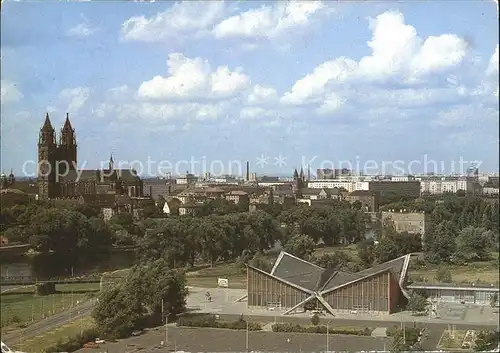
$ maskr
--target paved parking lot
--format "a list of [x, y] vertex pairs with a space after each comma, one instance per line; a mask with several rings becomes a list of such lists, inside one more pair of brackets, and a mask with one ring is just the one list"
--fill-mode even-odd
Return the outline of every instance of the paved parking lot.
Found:
[[[161, 341], [165, 340], [165, 329], [162, 327], [138, 337], [134, 337], [114, 343], [107, 343], [96, 349], [82, 349], [76, 352], [83, 353], [92, 353], [103, 352], [112, 353], [155, 352], [159, 353], [175, 351], [196, 352], [246, 352], [246, 331], [194, 328], [185, 328], [169, 327], [169, 344], [167, 348], [161, 346]], [[260, 332], [249, 332], [248, 341], [248, 351], [287, 352], [320, 352], [326, 350], [326, 335], [313, 334]], [[381, 351], [389, 347], [388, 339], [357, 336], [336, 336], [329, 336], [329, 350], [347, 352], [376, 350]]]
[[[487, 325], [494, 326], [498, 325], [499, 319], [498, 309], [487, 306], [479, 306], [471, 304], [449, 303], [441, 303], [439, 309], [440, 318], [430, 318], [426, 316], [414, 316], [409, 312], [396, 313], [391, 315], [380, 313], [363, 314], [363, 313], [352, 314], [349, 310], [336, 312], [334, 316], [338, 319], [359, 320], [369, 320], [395, 322], [418, 322], [424, 324], [434, 323], [441, 324], [458, 324]], [[215, 288], [207, 289], [192, 287], [187, 302], [189, 308], [203, 312], [234, 315], [238, 314], [264, 316], [283, 316], [283, 310], [276, 309], [274, 312], [266, 309], [248, 308], [246, 300], [235, 302], [246, 294], [246, 290], [242, 289], [222, 288]], [[311, 318], [311, 313], [301, 313], [288, 316], [307, 318]], [[208, 302], [206, 296], [207, 290], [211, 296], [211, 302]], [[326, 318], [331, 316], [327, 315]]]

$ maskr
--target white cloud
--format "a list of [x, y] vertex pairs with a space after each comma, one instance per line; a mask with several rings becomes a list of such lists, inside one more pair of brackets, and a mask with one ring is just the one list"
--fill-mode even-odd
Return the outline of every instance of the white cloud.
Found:
[[80, 16], [82, 19], [82, 23], [76, 25], [68, 30], [67, 34], [68, 36], [81, 37], [88, 37], [93, 35], [99, 31], [99, 28], [95, 27], [91, 25], [86, 17], [82, 14]]
[[262, 86], [257, 84], [253, 88], [253, 89], [246, 99], [249, 104], [255, 105], [268, 104], [276, 102], [278, 98], [277, 92], [274, 88]]
[[463, 104], [461, 105], [453, 106], [438, 113], [437, 117], [431, 122], [431, 126], [435, 127], [456, 128], [473, 130], [480, 130], [485, 128], [490, 123], [496, 122], [498, 125], [498, 109], [486, 107], [482, 104], [469, 104], [467, 105]]
[[90, 88], [86, 87], [77, 87], [75, 88], [71, 88], [65, 89], [59, 93], [59, 97], [63, 102], [67, 103], [66, 112], [71, 113], [76, 113], [82, 108], [89, 97], [91, 92]]
[[274, 6], [264, 5], [257, 9], [252, 9], [226, 19], [221, 22], [214, 28], [213, 32], [216, 38], [241, 37], [262, 37], [271, 38], [276, 37], [291, 29], [298, 27], [305, 27], [317, 16], [328, 12], [322, 1], [285, 1], [283, 2], [277, 2]]
[[112, 99], [121, 99], [125, 97], [130, 91], [129, 87], [126, 85], [123, 85], [115, 87], [108, 89], [107, 94], [108, 97]]
[[269, 118], [275, 116], [276, 116], [276, 112], [268, 110], [258, 107], [246, 107], [240, 110], [240, 117], [241, 119], [250, 120], [256, 119]]
[[186, 58], [182, 53], [175, 53], [169, 55], [167, 62], [169, 77], [156, 76], [152, 79], [141, 84], [138, 91], [139, 97], [146, 99], [170, 99], [174, 98], [187, 100], [199, 98], [227, 98], [247, 88], [250, 83], [250, 78], [244, 74], [239, 67], [233, 72], [226, 66], [221, 66], [212, 72], [210, 65], [207, 61], [199, 57], [194, 59]]
[[499, 45], [497, 45], [493, 54], [490, 59], [488, 67], [486, 73], [489, 75], [497, 75], [498, 77], [499, 71]]
[[18, 89], [16, 84], [14, 83], [3, 80], [0, 81], [1, 97], [1, 101], [0, 101], [2, 105], [6, 105], [5, 104], [17, 102], [24, 98], [24, 96], [19, 89]]
[[122, 33], [123, 39], [132, 41], [159, 42], [171, 39], [177, 39], [182, 36], [191, 35], [198, 36], [209, 33], [209, 30], [224, 16], [225, 4], [223, 1], [185, 1], [176, 3], [165, 11], [157, 14], [149, 19], [144, 16], [136, 16], [129, 19], [122, 24]]
[[446, 71], [460, 64], [467, 55], [469, 46], [466, 41], [452, 34], [428, 37], [424, 42], [418, 37], [415, 28], [404, 23], [404, 16], [398, 11], [388, 11], [370, 20], [369, 26], [372, 31], [372, 37], [368, 44], [372, 51], [371, 55], [361, 58], [359, 62], [343, 57], [328, 61], [315, 68], [312, 72], [296, 82], [290, 91], [285, 93], [281, 100], [284, 103], [298, 105], [321, 101], [340, 83], [346, 83], [353, 84], [383, 82], [391, 80], [396, 80], [404, 84], [420, 81], [433, 75]]
[[145, 102], [132, 102], [134, 103], [116, 104], [112, 104], [102, 103], [95, 109], [94, 114], [100, 117], [112, 116], [124, 122], [136, 122], [139, 117], [143, 122], [155, 125], [160, 123], [177, 121], [181, 121], [185, 124], [192, 121], [199, 121], [216, 120], [224, 117], [229, 106], [224, 103], [205, 104], [197, 103], [174, 103], [160, 104]]
[[346, 98], [340, 96], [335, 93], [330, 93], [326, 98], [324, 102], [317, 110], [318, 114], [328, 114], [336, 111], [346, 102]]
[[345, 82], [355, 71], [357, 68], [357, 63], [350, 59], [344, 58], [343, 57], [334, 60], [325, 62], [314, 69], [312, 73], [307, 75], [303, 78], [298, 80], [293, 86], [290, 92], [285, 93], [281, 100], [283, 103], [290, 104], [297, 104], [297, 105], [309, 103], [313, 101], [318, 101], [324, 95], [327, 84], [331, 81], [335, 81], [339, 83]]

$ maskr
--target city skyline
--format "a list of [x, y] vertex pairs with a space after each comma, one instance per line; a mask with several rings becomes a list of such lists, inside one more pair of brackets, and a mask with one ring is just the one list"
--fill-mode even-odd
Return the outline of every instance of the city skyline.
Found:
[[285, 157], [287, 172], [301, 166], [303, 158], [338, 161], [409, 161], [422, 160], [424, 155], [435, 161], [482, 161], [480, 171], [498, 171], [498, 24], [494, 2], [465, 2], [459, 8], [450, 2], [381, 4], [318, 3], [240, 3], [206, 2], [137, 4], [133, 3], [2, 3], [2, 169], [20, 171], [24, 162], [36, 159], [36, 139], [47, 110], [55, 126], [61, 126], [69, 112], [77, 134], [79, 159], [93, 168], [113, 154], [119, 160], [188, 160], [194, 156], [198, 159], [250, 162], [253, 171], [261, 175], [281, 173], [282, 167], [270, 162], [264, 169], [256, 165], [258, 156]]

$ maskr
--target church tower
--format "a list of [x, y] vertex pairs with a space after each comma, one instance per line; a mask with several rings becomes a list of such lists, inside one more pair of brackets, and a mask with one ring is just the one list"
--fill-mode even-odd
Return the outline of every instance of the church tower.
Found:
[[[70, 170], [75, 171], [77, 163], [77, 147], [75, 131], [72, 127], [69, 118], [69, 114], [67, 114], [65, 122], [63, 128], [61, 129], [60, 140], [58, 148], [58, 160], [67, 162], [65, 163], [61, 163], [59, 167], [60, 169], [68, 166]], [[59, 173], [63, 174], [67, 171], [61, 169]]]
[[56, 197], [57, 188], [55, 171], [57, 159], [57, 148], [55, 131], [50, 121], [49, 115], [47, 112], [45, 121], [39, 133], [38, 150], [38, 191], [40, 199], [47, 199]]

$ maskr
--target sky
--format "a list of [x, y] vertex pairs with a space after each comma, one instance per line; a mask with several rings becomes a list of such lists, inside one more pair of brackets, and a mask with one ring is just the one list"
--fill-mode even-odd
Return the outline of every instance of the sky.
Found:
[[498, 10], [494, 1], [416, 1], [394, 2], [283, 1], [275, 2], [239, 1], [135, 2], [131, 1], [29, 2], [4, 0], [1, 10], [1, 168], [6, 173], [12, 168], [16, 175], [31, 175], [35, 170], [39, 130], [47, 112], [58, 133], [68, 112], [77, 136], [79, 168], [98, 168], [112, 156], [123, 167], [133, 165], [142, 175], [163, 173], [166, 169], [175, 174], [188, 171], [196, 173], [238, 174], [249, 160], [251, 172], [266, 174], [291, 174], [294, 168], [310, 165], [310, 169], [345, 166], [345, 161], [365, 173], [367, 162], [374, 172], [390, 172], [394, 161], [404, 166], [399, 174], [424, 172], [428, 161], [436, 161], [441, 172], [460, 172], [457, 166], [469, 167], [473, 162], [482, 171], [498, 172], [499, 151]]

